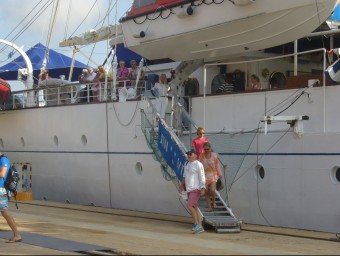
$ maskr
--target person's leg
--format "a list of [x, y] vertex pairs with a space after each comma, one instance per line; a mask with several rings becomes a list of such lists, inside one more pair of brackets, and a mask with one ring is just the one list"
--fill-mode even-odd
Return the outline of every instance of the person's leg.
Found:
[[155, 109], [160, 115], [161, 117], [161, 98], [156, 98], [155, 100], [154, 107], [155, 105]]
[[93, 99], [92, 97], [92, 102], [98, 102], [98, 90], [97, 89], [93, 89], [92, 91]]
[[5, 219], [7, 223], [11, 229], [13, 233], [13, 236], [11, 240], [9, 241], [16, 241], [22, 238], [17, 228], [17, 226], [13, 218], [9, 212], [7, 207], [0, 212]]
[[197, 221], [197, 223], [200, 225], [198, 226], [202, 226], [202, 219], [201, 219], [198, 207], [194, 207], [196, 215]]
[[207, 185], [207, 187], [205, 191], [205, 196], [207, 204], [207, 211], [210, 211], [208, 212], [212, 211], [211, 203], [210, 194], [210, 188], [211, 184]]
[[198, 202], [200, 195], [198, 190], [196, 191], [197, 190], [189, 192], [188, 193], [188, 197], [187, 206], [190, 212], [190, 216], [191, 215], [195, 225], [200, 223], [199, 213], [198, 212], [197, 205], [198, 207]]
[[198, 224], [199, 224], [199, 220], [197, 212], [197, 209], [192, 206], [188, 205], [187, 205], [190, 212], [190, 214], [192, 217], [194, 225], [195, 223]]
[[168, 98], [166, 97], [162, 97], [161, 100], [160, 114], [160, 118], [164, 119], [165, 117], [167, 107], [168, 103]]
[[212, 204], [213, 208], [216, 208], [215, 198], [216, 196], [216, 183], [215, 181], [211, 183], [210, 186], [209, 191], [210, 189], [210, 193], [212, 200]]

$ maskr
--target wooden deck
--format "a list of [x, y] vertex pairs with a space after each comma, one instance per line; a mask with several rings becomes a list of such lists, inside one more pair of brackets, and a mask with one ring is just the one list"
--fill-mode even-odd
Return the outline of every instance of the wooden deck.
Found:
[[[109, 209], [90, 206], [81, 206], [40, 201], [20, 202], [18, 211], [12, 202], [10, 209], [21, 231], [103, 246], [110, 247], [112, 251], [89, 253], [101, 255], [120, 255], [124, 254], [147, 255], [252, 255], [258, 254], [283, 255], [292, 254], [313, 255], [333, 255], [340, 254], [340, 240], [336, 239], [335, 234], [291, 229], [243, 224], [241, 233], [216, 233], [212, 231], [207, 231], [201, 234], [192, 234], [190, 218], [175, 216]], [[0, 254], [5, 255], [21, 254], [26, 255], [81, 255], [85, 253], [77, 253], [63, 252], [26, 244], [25, 242], [12, 244], [5, 243], [5, 239], [0, 239]], [[0, 222], [0, 231], [8, 231], [8, 227], [2, 218]]]

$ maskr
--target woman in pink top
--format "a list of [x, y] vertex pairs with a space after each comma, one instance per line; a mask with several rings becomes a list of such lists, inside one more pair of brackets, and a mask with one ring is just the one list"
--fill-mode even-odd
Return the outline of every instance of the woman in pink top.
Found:
[[212, 207], [216, 208], [215, 200], [216, 194], [216, 183], [218, 179], [218, 178], [222, 176], [222, 173], [220, 167], [217, 153], [211, 151], [211, 145], [209, 142], [205, 142], [203, 146], [204, 150], [204, 153], [200, 155], [199, 161], [203, 164], [204, 168], [205, 175], [206, 181], [206, 186], [205, 195], [207, 203], [207, 211], [210, 212], [212, 211]]
[[117, 70], [117, 78], [118, 76], [120, 80], [128, 79], [128, 77], [129, 71], [127, 67], [125, 67], [125, 61], [121, 60], [119, 63], [119, 68]]
[[[117, 70], [117, 80], [128, 80], [129, 70], [125, 65], [125, 61], [124, 60], [120, 60], [122, 61], [119, 61], [119, 68]], [[124, 82], [120, 82], [119, 85], [121, 87], [125, 86], [124, 85]], [[126, 86], [128, 85], [127, 83]]]
[[204, 128], [202, 127], [198, 127], [197, 132], [197, 136], [192, 142], [192, 147], [195, 149], [198, 160], [200, 155], [200, 154], [204, 153], [203, 146], [204, 143], [210, 141], [205, 137], [204, 136]]

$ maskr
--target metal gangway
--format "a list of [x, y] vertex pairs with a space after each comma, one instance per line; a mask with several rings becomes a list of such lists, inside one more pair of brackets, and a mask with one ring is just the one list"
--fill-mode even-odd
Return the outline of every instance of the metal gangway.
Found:
[[[163, 129], [167, 136], [164, 137], [169, 137], [172, 144], [171, 147], [173, 148], [177, 147], [181, 155], [176, 157], [187, 159], [186, 158], [185, 152], [189, 151], [177, 135], [179, 131], [177, 127], [168, 126], [164, 120], [160, 119], [158, 114], [155, 109], [150, 97], [146, 96], [146, 104], [145, 108], [141, 110], [141, 119], [142, 123], [141, 127], [149, 146], [153, 151], [154, 155], [154, 159], [158, 161], [161, 165], [161, 169], [166, 180], [172, 181], [176, 187], [176, 188], [179, 193], [179, 188], [183, 171], [184, 164], [180, 165], [174, 165], [170, 162], [178, 162], [178, 159], [174, 160], [172, 156], [167, 155], [161, 148], [160, 144], [159, 128]], [[237, 233], [241, 231], [242, 222], [234, 215], [231, 209], [218, 191], [216, 191], [216, 195], [215, 202], [217, 207], [213, 211], [209, 212], [207, 209], [205, 198], [201, 198], [199, 202], [199, 209], [201, 216], [202, 224], [206, 230], [213, 229], [219, 233], [227, 232], [231, 233], [233, 232]], [[186, 209], [186, 201], [184, 198], [180, 197], [182, 204]], [[179, 114], [174, 111], [176, 113], [170, 113], [172, 117]], [[182, 170], [176, 168], [181, 165]], [[181, 107], [180, 103], [177, 103], [179, 107]], [[181, 111], [185, 111], [183, 107]]]

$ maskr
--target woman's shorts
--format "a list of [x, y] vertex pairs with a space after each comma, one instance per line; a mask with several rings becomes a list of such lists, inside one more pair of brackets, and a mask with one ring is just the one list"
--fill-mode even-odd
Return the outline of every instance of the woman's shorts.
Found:
[[198, 203], [200, 196], [200, 190], [194, 190], [189, 192], [188, 193], [188, 206], [195, 207], [199, 206], [198, 205]]
[[0, 211], [3, 211], [4, 209], [4, 208], [8, 207], [8, 202], [7, 193], [5, 189], [4, 188], [0, 188]]

